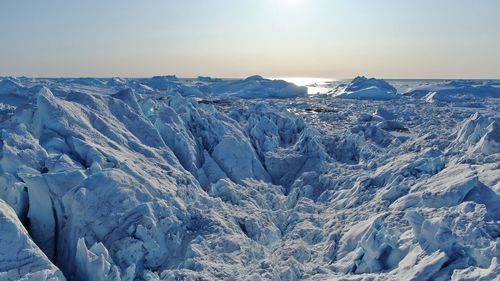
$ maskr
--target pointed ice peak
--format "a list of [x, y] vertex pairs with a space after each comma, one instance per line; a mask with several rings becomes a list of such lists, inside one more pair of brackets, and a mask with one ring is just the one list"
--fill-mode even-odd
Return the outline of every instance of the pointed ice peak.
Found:
[[50, 100], [54, 98], [54, 96], [51, 90], [48, 88], [44, 86], [42, 86], [38, 92], [37, 94], [39, 98], [42, 97], [43, 97]]
[[128, 105], [138, 113], [142, 112], [137, 99], [133, 90], [134, 89], [128, 88], [124, 88], [126, 89], [121, 90], [114, 94], [112, 94], [112, 97], [120, 100], [124, 102]]

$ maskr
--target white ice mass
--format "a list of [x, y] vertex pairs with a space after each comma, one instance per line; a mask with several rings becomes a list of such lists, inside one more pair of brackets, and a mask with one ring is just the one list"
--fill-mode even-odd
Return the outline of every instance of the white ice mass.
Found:
[[464, 100], [474, 100], [492, 97], [500, 97], [500, 84], [490, 81], [466, 81], [468, 80], [456, 81], [452, 80], [436, 84], [426, 85], [419, 86], [411, 89], [405, 94], [417, 98], [422, 98], [429, 102], [454, 102]]
[[173, 76], [161, 76], [148, 79], [96, 78], [62, 79], [0, 78], [0, 280], [361, 280], [498, 280], [500, 272], [500, 87], [496, 81], [416, 82], [404, 95], [386, 81], [361, 77], [332, 89], [331, 94], [306, 96], [307, 89], [283, 81], [254, 76], [240, 80], [210, 78], [184, 79]]
[[383, 80], [372, 78], [367, 78], [363, 76], [359, 76], [354, 79], [348, 84], [340, 85], [330, 92], [335, 96], [341, 98], [355, 99], [378, 100], [386, 100], [393, 99], [397, 98], [397, 90], [390, 84]]

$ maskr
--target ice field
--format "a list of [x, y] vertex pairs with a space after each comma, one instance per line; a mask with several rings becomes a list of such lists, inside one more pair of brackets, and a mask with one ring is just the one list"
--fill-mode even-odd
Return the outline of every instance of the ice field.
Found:
[[0, 280], [387, 280], [498, 280], [500, 249], [500, 81], [455, 81], [421, 80], [396, 81], [359, 77], [351, 81], [336, 81], [300, 86], [284, 81], [252, 76], [245, 79], [219, 79], [207, 77], [184, 79], [172, 76], [136, 79], [116, 78], [103, 79], [89, 78], [36, 79], [23, 77], [0, 77]]

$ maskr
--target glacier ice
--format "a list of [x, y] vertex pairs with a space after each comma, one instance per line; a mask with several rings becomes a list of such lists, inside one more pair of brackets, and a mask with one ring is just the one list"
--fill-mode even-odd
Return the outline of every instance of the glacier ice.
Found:
[[13, 209], [6, 203], [0, 199], [0, 280], [9, 280], [60, 281], [66, 280], [62, 272], [54, 265], [50, 261], [31, 239], [28, 233], [17, 217]]
[[[359, 78], [334, 90], [338, 94], [305, 96], [306, 90], [288, 83], [255, 76], [239, 80], [208, 78], [184, 79], [167, 75], [152, 78], [62, 79], [0, 78], [0, 280], [367, 280], [495, 280], [500, 273], [500, 190], [499, 105], [495, 92], [481, 95], [479, 107], [461, 94], [448, 101], [427, 102], [424, 94], [399, 95], [386, 81]], [[447, 86], [479, 89], [471, 82], [455, 81]], [[497, 86], [483, 81], [484, 91]]]

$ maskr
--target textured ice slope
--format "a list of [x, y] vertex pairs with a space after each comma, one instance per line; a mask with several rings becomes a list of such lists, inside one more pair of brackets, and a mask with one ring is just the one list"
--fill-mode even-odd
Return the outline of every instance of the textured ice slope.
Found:
[[27, 232], [10, 206], [0, 199], [0, 280], [15, 280], [54, 281], [58, 280], [62, 281], [66, 280], [61, 272], [57, 267], [53, 265], [40, 249], [32, 241]]
[[[487, 97], [475, 108], [447, 104], [438, 106], [418, 99], [403, 97], [389, 101], [338, 99], [329, 95], [288, 99], [240, 99], [217, 95], [188, 98], [175, 91], [153, 89], [176, 83], [188, 88], [199, 89], [192, 81], [185, 82], [171, 76], [152, 79], [96, 79], [54, 80], [18, 79], [14, 87], [37, 89], [33, 94], [20, 96], [9, 90], [1, 95], [0, 152], [0, 231], [0, 279], [79, 280], [363, 280], [494, 280], [500, 273], [498, 258], [500, 254], [500, 164], [498, 100]], [[203, 83], [236, 83], [211, 79], [197, 79]]]

